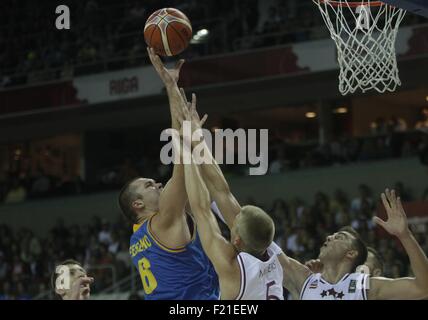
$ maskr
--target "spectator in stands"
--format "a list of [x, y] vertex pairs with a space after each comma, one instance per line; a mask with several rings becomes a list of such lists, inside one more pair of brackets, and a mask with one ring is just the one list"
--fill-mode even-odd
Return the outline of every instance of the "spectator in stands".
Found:
[[340, 224], [341, 226], [350, 225], [348, 224], [343, 224], [344, 222], [344, 217], [349, 216], [350, 204], [349, 200], [345, 192], [341, 189], [336, 189], [333, 198], [331, 202], [330, 209], [335, 218], [335, 222], [336, 224]]
[[15, 297], [13, 293], [12, 292], [11, 285], [9, 281], [7, 281], [3, 283], [3, 287], [1, 292], [0, 293], [0, 300], [13, 300]]
[[[90, 266], [101, 267], [93, 272], [98, 283], [93, 291], [104, 288], [113, 282], [110, 266], [115, 268], [118, 278], [129, 275], [131, 264], [128, 251], [127, 235], [130, 231], [129, 225], [124, 223], [110, 224], [106, 221], [102, 221], [97, 217], [93, 217], [90, 223], [82, 227], [65, 225], [64, 220], [57, 220], [50, 235], [39, 238], [26, 229], [14, 231], [5, 225], [0, 225], [0, 265], [1, 299], [29, 298], [47, 288], [40, 285], [48, 282], [49, 275], [52, 270], [50, 265], [52, 261], [63, 259], [65, 254], [75, 257], [81, 261], [85, 260], [83, 255], [86, 251], [86, 261]], [[340, 189], [335, 192], [331, 202], [326, 194], [318, 193], [314, 198], [313, 206], [309, 206], [299, 199], [294, 199], [288, 203], [279, 198], [272, 204], [270, 212], [279, 227], [275, 238], [290, 255], [302, 261], [308, 260], [317, 255], [316, 249], [324, 240], [326, 235], [342, 225], [349, 225], [350, 216], [346, 213], [349, 203], [347, 195]], [[359, 189], [359, 196], [352, 200], [355, 213], [353, 223], [362, 234], [366, 242], [375, 248], [385, 258], [385, 276], [399, 275], [408, 276], [408, 261], [395, 243], [376, 235], [371, 225], [373, 201], [367, 186], [363, 185]], [[422, 228], [415, 231], [415, 235], [423, 250], [428, 251], [428, 240]], [[26, 263], [19, 257], [23, 255], [28, 262]], [[11, 287], [11, 278], [17, 287]], [[110, 237], [110, 245], [104, 243]], [[101, 234], [110, 234], [110, 236], [98, 236]], [[23, 282], [24, 286], [20, 287], [19, 282]], [[116, 251], [117, 241], [119, 245]]]
[[112, 238], [111, 234], [110, 227], [109, 223], [105, 220], [103, 220], [101, 228], [101, 230], [98, 235], [98, 241], [103, 244], [108, 245], [110, 245], [112, 242]]
[[8, 272], [8, 263], [5, 261], [4, 254], [1, 250], [0, 253], [0, 282], [4, 280], [5, 279]]
[[[51, 272], [50, 281], [52, 290], [56, 296], [57, 299], [66, 300], [85, 300], [89, 299], [91, 292], [91, 285], [94, 281], [94, 278], [88, 277], [87, 272], [80, 263], [72, 259], [68, 259], [56, 265]], [[57, 272], [58, 268], [67, 268], [69, 272], [69, 286], [61, 286], [62, 282], [59, 278], [64, 272]]]
[[68, 238], [69, 236], [69, 230], [65, 226], [64, 220], [62, 218], [58, 218], [55, 225], [52, 229], [52, 234], [54, 237], [55, 238], [60, 238], [64, 237]]
[[6, 194], [4, 201], [6, 203], [17, 203], [25, 201], [27, 197], [27, 192], [23, 185], [17, 177], [12, 178], [12, 184], [10, 189]]
[[424, 135], [418, 146], [418, 152], [420, 161], [423, 165], [428, 166], [428, 134], [424, 134]]
[[420, 112], [420, 118], [417, 122], [415, 128], [418, 129], [427, 129], [428, 127], [428, 107], [423, 107]]
[[30, 189], [30, 196], [33, 197], [37, 198], [39, 197], [43, 197], [47, 195], [51, 189], [51, 182], [49, 178], [43, 173], [42, 169], [39, 168], [35, 173], [33, 178], [33, 182]]
[[367, 185], [363, 184], [361, 184], [358, 189], [359, 195], [351, 201], [351, 205], [350, 210], [351, 216], [355, 217], [358, 212], [360, 212], [363, 207], [364, 204], [368, 204], [369, 208], [373, 208], [374, 204], [372, 197], [372, 193], [370, 189]]
[[67, 60], [62, 67], [62, 69], [60, 73], [60, 78], [63, 79], [69, 79], [73, 78], [74, 74], [74, 69], [73, 64], [71, 60]]
[[426, 188], [423, 193], [422, 196], [422, 200], [424, 201], [428, 201], [428, 188]]
[[333, 139], [330, 143], [329, 149], [330, 149], [331, 156], [331, 160], [332, 164], [340, 164], [344, 162], [345, 160], [345, 152], [344, 148], [342, 144], [339, 140], [335, 139]]
[[278, 11], [275, 7], [271, 6], [268, 10], [268, 15], [263, 25], [263, 27], [262, 32], [265, 34], [274, 33], [279, 31], [280, 26], [281, 18], [278, 13]]
[[409, 190], [406, 189], [401, 181], [397, 181], [394, 187], [394, 191], [395, 190], [397, 195], [400, 196], [402, 201], [405, 202], [413, 201], [413, 198]]
[[1, 75], [0, 73], [0, 88], [6, 87], [11, 83], [11, 79], [10, 76], [6, 75]]
[[112, 254], [115, 255], [118, 253], [120, 244], [119, 239], [117, 233], [113, 232], [111, 235], [111, 242], [108, 247], [108, 251]]
[[280, 146], [278, 149], [276, 159], [271, 162], [269, 169], [269, 173], [272, 174], [278, 174], [284, 172], [285, 168], [286, 170], [287, 161], [286, 161], [284, 148]]
[[135, 2], [129, 13], [131, 18], [136, 20], [138, 23], [142, 23], [140, 22], [145, 20], [146, 10], [142, 5], [140, 1], [135, 1]]
[[305, 10], [302, 17], [301, 18], [301, 23], [299, 23], [297, 28], [296, 30], [295, 39], [297, 42], [301, 42], [310, 40], [311, 29], [314, 25], [314, 20], [313, 15], [311, 11]]
[[73, 195], [80, 194], [82, 191], [82, 185], [83, 183], [79, 175], [74, 175], [65, 173], [60, 179], [56, 188], [56, 193], [59, 195]]
[[[268, 10], [268, 14], [266, 19], [263, 25], [262, 32], [262, 33], [266, 35], [273, 34], [280, 32], [281, 23], [281, 19], [276, 8], [272, 6]], [[263, 40], [263, 46], [271, 46], [276, 45], [278, 40], [276, 35], [271, 35], [273, 36], [264, 37]]]
[[286, 244], [286, 250], [288, 250], [298, 254], [304, 251], [305, 249], [304, 243], [305, 237], [305, 231], [302, 227], [292, 231], [292, 233], [288, 236]]
[[21, 281], [17, 283], [16, 288], [16, 299], [19, 300], [30, 300], [31, 298], [29, 294], [26, 292], [28, 292], [24, 285], [25, 284]]
[[376, 149], [376, 145], [377, 141], [376, 140], [372, 138], [373, 139], [368, 138], [370, 139], [364, 139], [362, 143], [361, 150], [359, 154], [358, 159], [360, 161], [364, 161], [376, 159], [378, 156], [378, 150]]
[[390, 119], [388, 124], [390, 133], [391, 132], [404, 132], [408, 129], [406, 121], [403, 118], [393, 115]]
[[144, 297], [139, 295], [138, 292], [135, 291], [131, 292], [131, 293], [128, 298], [128, 300], [144, 300]]
[[120, 242], [120, 245], [118, 253], [117, 251], [116, 257], [117, 261], [121, 262], [128, 270], [131, 266], [131, 260], [129, 256], [129, 242], [124, 240]]
[[15, 279], [21, 279], [21, 278], [26, 270], [23, 263], [18, 255], [15, 255], [13, 258], [12, 271], [12, 277]]
[[139, 173], [132, 162], [130, 158], [126, 158], [123, 163], [119, 169], [118, 176], [118, 183], [121, 185], [139, 176]]
[[386, 120], [382, 117], [378, 117], [377, 119], [370, 124], [371, 131], [373, 135], [381, 135], [386, 134], [388, 129]]

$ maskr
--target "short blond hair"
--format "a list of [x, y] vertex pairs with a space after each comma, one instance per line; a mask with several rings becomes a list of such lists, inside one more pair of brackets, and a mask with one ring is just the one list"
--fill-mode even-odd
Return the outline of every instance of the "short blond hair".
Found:
[[244, 243], [245, 252], [255, 255], [259, 255], [264, 253], [264, 252], [273, 240], [275, 232], [275, 227], [272, 219], [263, 209], [250, 205], [242, 207], [237, 226], [237, 232]]

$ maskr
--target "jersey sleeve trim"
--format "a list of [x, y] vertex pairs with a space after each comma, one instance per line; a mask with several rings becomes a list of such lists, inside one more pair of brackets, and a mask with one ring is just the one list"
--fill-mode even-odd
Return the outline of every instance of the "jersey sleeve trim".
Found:
[[273, 241], [269, 247], [275, 255], [279, 255], [284, 251], [274, 242]]
[[[154, 215], [149, 219], [147, 227], [147, 231], [149, 235], [158, 246], [161, 249], [167, 252], [172, 253], [178, 253], [186, 251], [187, 243], [186, 245], [175, 248], [171, 248], [163, 244], [162, 243], [159, 239], [157, 239], [152, 230], [151, 226], [151, 222]], [[197, 231], [196, 229], [196, 225], [194, 222], [194, 229], [192, 237], [189, 243], [195, 240]]]
[[139, 224], [134, 224], [133, 227], [133, 233], [137, 232], [141, 227], [142, 227], [143, 223]]
[[362, 284], [361, 282], [362, 287], [361, 288], [362, 292], [362, 296], [364, 300], [368, 300], [367, 293], [367, 283], [369, 278], [367, 274], [364, 274], [363, 278], [362, 276]]
[[246, 275], [244, 263], [243, 264], [242, 258], [239, 254], [237, 257], [237, 258], [240, 269], [240, 290], [238, 295], [236, 299], [234, 300], [241, 300], [244, 294], [246, 285]]
[[313, 275], [314, 274], [310, 274], [305, 281], [300, 294], [300, 300], [303, 300], [303, 296], [305, 292], [307, 286]]

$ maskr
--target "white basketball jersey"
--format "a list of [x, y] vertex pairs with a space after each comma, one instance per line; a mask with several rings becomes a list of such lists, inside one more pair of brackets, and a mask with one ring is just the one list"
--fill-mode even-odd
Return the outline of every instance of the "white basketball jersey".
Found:
[[241, 273], [241, 285], [239, 294], [236, 300], [283, 300], [283, 270], [277, 256], [283, 251], [273, 241], [267, 250], [269, 258], [268, 260], [264, 262], [249, 254], [244, 252], [239, 253], [237, 257]]
[[367, 300], [367, 293], [369, 277], [369, 274], [357, 273], [345, 274], [344, 277], [335, 284], [331, 284], [322, 278], [321, 273], [309, 275], [304, 284], [300, 296], [300, 300]]

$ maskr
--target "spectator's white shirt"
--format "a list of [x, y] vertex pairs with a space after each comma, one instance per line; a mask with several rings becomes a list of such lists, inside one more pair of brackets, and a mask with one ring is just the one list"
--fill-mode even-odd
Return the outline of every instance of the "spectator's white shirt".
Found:
[[[354, 198], [351, 203], [351, 213], [355, 213], [361, 210], [362, 204], [362, 199], [359, 197], [355, 198]], [[365, 200], [367, 200], [370, 206], [374, 205], [373, 204], [373, 200], [370, 198], [369, 198]]]
[[110, 244], [108, 249], [112, 254], [116, 254], [118, 252], [119, 246], [119, 242], [116, 241], [116, 242]]
[[124, 263], [126, 267], [130, 267], [131, 265], [131, 260], [129, 254], [129, 252], [125, 250], [126, 251], [119, 251], [116, 256], [116, 259]]
[[0, 264], [0, 280], [4, 279], [6, 277], [7, 273], [7, 264], [3, 262], [1, 263]]
[[103, 230], [99, 232], [98, 238], [99, 242], [100, 242], [104, 244], [110, 244], [112, 240], [111, 237], [110, 231], [107, 231]]
[[304, 247], [300, 245], [298, 245], [297, 240], [297, 234], [292, 234], [292, 235], [288, 237], [286, 246], [288, 250], [295, 252], [302, 252], [304, 249]]

